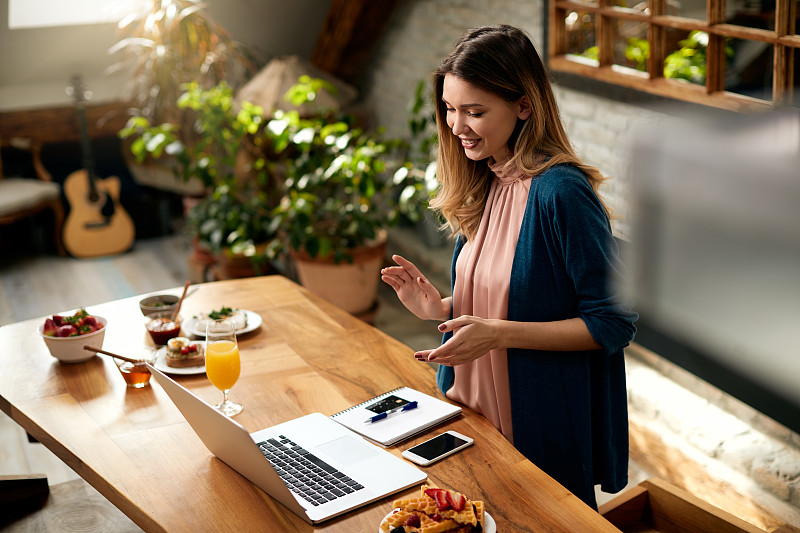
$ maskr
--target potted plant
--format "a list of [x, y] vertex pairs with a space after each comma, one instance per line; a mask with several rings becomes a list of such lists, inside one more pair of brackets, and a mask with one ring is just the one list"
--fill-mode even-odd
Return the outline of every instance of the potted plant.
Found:
[[[205, 4], [198, 0], [148, 0], [132, 4], [129, 12], [121, 14], [119, 24], [120, 40], [108, 51], [120, 59], [111, 69], [127, 72], [130, 77], [126, 99], [130, 104], [132, 120], [145, 119], [152, 125], [168, 123], [174, 126], [174, 135], [189, 144], [196, 133], [193, 111], [177, 104], [180, 96], [184, 92], [186, 83], [193, 82], [203, 89], [210, 89], [224, 80], [235, 90], [246, 82], [256, 70], [247, 50], [232, 40], [224, 28], [207, 13]], [[189, 181], [176, 179], [172, 170], [177, 164], [168, 156], [156, 160], [137, 157], [135, 161], [128, 160], [129, 168], [140, 183], [184, 194], [203, 195], [203, 183], [193, 177]]]
[[[438, 132], [436, 128], [435, 115], [431, 108], [430, 99], [424, 96], [432, 94], [425, 81], [421, 79], [417, 85], [412, 99], [409, 106], [409, 122], [410, 138], [406, 158], [411, 164], [411, 172], [415, 173], [427, 193], [426, 202], [434, 195], [438, 187], [438, 182], [436, 177]], [[429, 209], [425, 209], [422, 221], [415, 221], [420, 237], [427, 246], [437, 248], [444, 246], [448, 241], [447, 233], [444, 229], [444, 220], [440, 214]]]
[[177, 103], [179, 109], [191, 110], [195, 118], [195, 135], [189, 142], [179, 139], [180, 126], [172, 123], [153, 125], [144, 117], [135, 117], [119, 135], [128, 140], [131, 152], [138, 161], [150, 157], [156, 160], [166, 155], [172, 155], [177, 163], [176, 172], [185, 179], [195, 177], [203, 183], [207, 193], [187, 211], [187, 226], [196, 248], [193, 254], [195, 261], [202, 262], [204, 254], [214, 256], [213, 265], [217, 278], [238, 277], [269, 272], [267, 243], [273, 241], [277, 225], [272, 213], [277, 204], [279, 186], [265, 158], [270, 137], [263, 127], [265, 122], [262, 109], [247, 102], [236, 105], [232, 88], [224, 81], [208, 90], [194, 83], [187, 84]]
[[268, 274], [274, 270], [268, 258], [274, 254], [269, 248], [275, 234], [275, 218], [271, 215], [270, 203], [263, 190], [249, 187], [243, 191], [238, 188], [234, 181], [218, 185], [209, 195], [198, 202], [187, 214], [187, 225], [190, 233], [212, 254], [213, 260], [209, 266], [215, 279], [226, 279]]
[[[383, 264], [386, 242], [386, 229], [398, 223], [403, 215], [417, 220], [427, 201], [427, 194], [420, 176], [404, 158], [406, 145], [402, 140], [382, 138], [380, 133], [367, 132], [353, 125], [351, 119], [324, 113], [317, 117], [303, 118], [295, 111], [277, 111], [267, 126], [276, 153], [285, 157], [285, 192], [274, 213], [280, 220], [280, 237], [294, 261], [300, 282], [309, 289], [354, 314], [362, 315], [374, 307], [380, 268]], [[325, 81], [303, 77], [288, 93], [296, 107], [314, 99], [319, 90], [331, 90]]]

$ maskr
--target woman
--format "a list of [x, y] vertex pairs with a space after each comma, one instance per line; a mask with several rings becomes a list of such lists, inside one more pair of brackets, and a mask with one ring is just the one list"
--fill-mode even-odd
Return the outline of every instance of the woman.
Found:
[[419, 318], [442, 321], [443, 345], [414, 354], [419, 360], [439, 363], [437, 383], [446, 396], [484, 414], [525, 456], [596, 510], [594, 487], [598, 483], [605, 492], [619, 492], [627, 483], [628, 449], [627, 410], [623, 350], [634, 336], [636, 314], [616, 301], [610, 279], [621, 272], [607, 211], [596, 190], [604, 178], [595, 168], [583, 164], [574, 153], [564, 129], [546, 71], [532, 43], [522, 31], [507, 25], [468, 30], [434, 73], [436, 112], [439, 137], [438, 170], [440, 188], [431, 205], [440, 211], [457, 240], [452, 265], [452, 298], [443, 298], [412, 263], [399, 256], [392, 256], [398, 265], [384, 268], [381, 279], [393, 287], [402, 303]]

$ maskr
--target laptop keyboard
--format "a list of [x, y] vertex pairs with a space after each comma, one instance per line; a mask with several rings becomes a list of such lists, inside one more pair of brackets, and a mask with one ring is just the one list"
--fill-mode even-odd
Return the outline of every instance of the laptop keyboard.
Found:
[[364, 487], [340, 471], [320, 459], [281, 434], [276, 438], [272, 438], [258, 444], [265, 456], [273, 466], [286, 485], [294, 492], [315, 506], [319, 505], [362, 489]]

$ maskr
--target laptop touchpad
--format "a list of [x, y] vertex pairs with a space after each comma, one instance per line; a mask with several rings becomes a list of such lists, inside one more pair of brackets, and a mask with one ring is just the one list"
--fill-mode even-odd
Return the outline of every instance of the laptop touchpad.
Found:
[[353, 464], [371, 457], [377, 455], [377, 451], [366, 446], [354, 438], [348, 436], [344, 436], [335, 439], [328, 442], [316, 445], [316, 448], [332, 457], [342, 464], [347, 465]]

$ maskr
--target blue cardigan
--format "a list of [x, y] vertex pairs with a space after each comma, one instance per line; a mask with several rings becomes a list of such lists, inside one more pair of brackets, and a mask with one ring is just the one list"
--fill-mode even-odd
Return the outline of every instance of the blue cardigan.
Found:
[[[627, 484], [628, 456], [627, 399], [623, 349], [634, 337], [637, 314], [616, 298], [613, 280], [623, 273], [606, 213], [584, 174], [571, 165], [556, 165], [532, 180], [512, 267], [509, 292], [508, 321], [551, 321], [581, 317], [602, 350], [571, 352], [557, 352], [517, 349], [508, 349], [509, 382], [515, 447], [535, 464], [591, 506], [595, 508], [594, 485], [599, 484], [605, 492], [616, 493]], [[454, 375], [453, 367], [439, 366], [436, 383], [444, 393], [453, 385]], [[456, 244], [451, 267], [454, 287], [456, 261], [464, 243], [461, 237]]]

